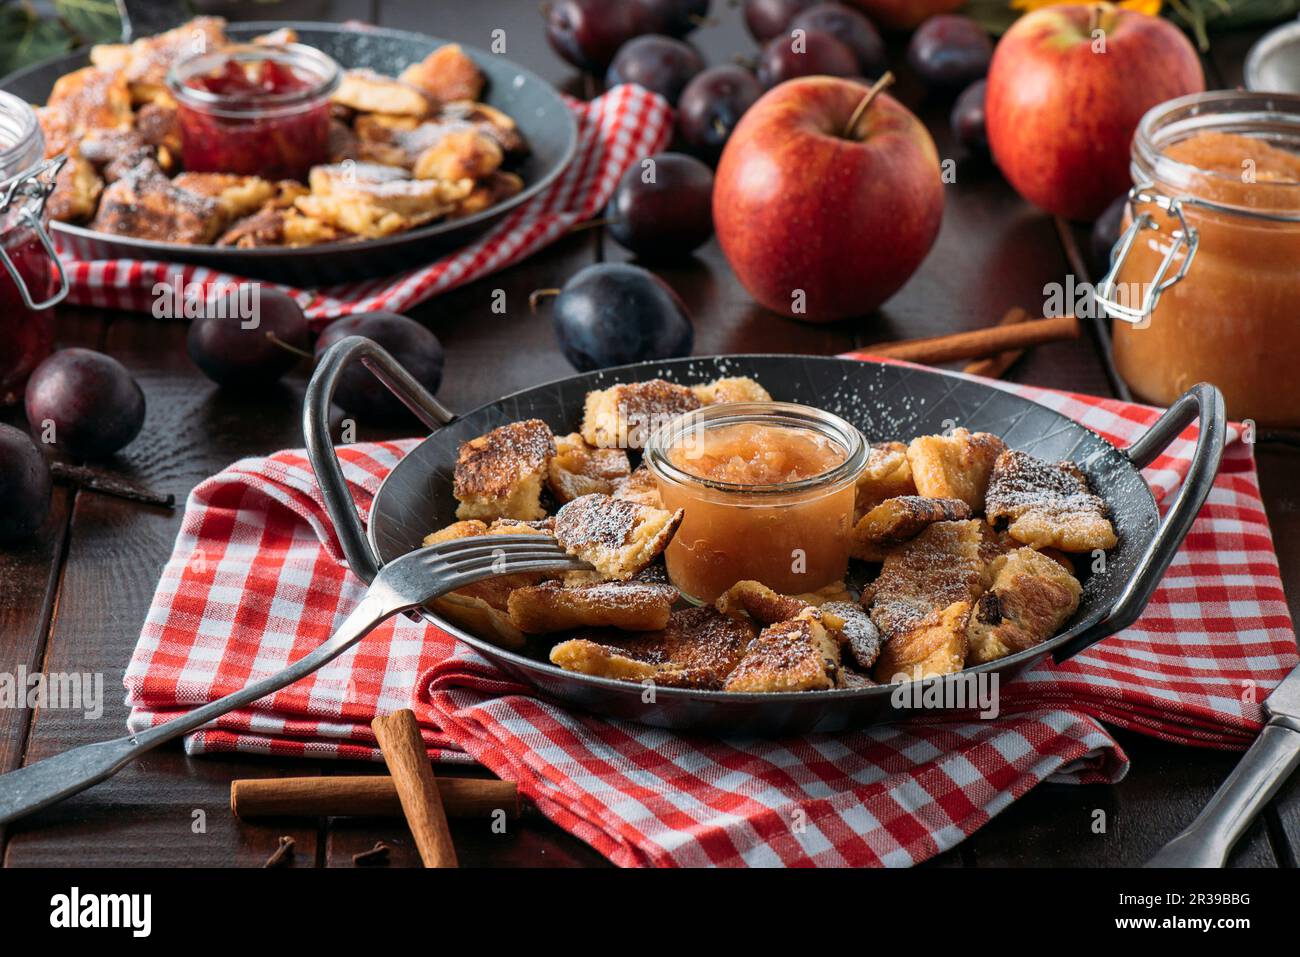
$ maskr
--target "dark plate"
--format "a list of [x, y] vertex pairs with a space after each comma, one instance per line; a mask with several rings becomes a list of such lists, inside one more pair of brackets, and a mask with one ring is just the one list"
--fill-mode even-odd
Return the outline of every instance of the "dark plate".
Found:
[[[957, 426], [994, 433], [1013, 447], [1045, 459], [1077, 462], [1109, 507], [1120, 542], [1107, 554], [1104, 570], [1086, 576], [1079, 610], [1064, 632], [1038, 647], [961, 673], [996, 672], [1009, 676], [1049, 654], [1068, 655], [1130, 623], [1141, 610], [1209, 489], [1222, 448], [1223, 418], [1221, 401], [1212, 387], [1197, 387], [1126, 453], [1079, 424], [1039, 404], [994, 387], [928, 370], [834, 358], [755, 355], [666, 360], [582, 374], [515, 393], [449, 421], [411, 452], [389, 474], [373, 500], [368, 522], [369, 557], [355, 543], [349, 556], [353, 569], [369, 581], [375, 559], [382, 564], [419, 547], [426, 533], [454, 522], [453, 469], [459, 444], [505, 423], [537, 417], [562, 435], [578, 428], [585, 393], [616, 383], [659, 377], [689, 385], [724, 376], [749, 375], [764, 385], [776, 400], [799, 402], [831, 411], [850, 421], [872, 441], [941, 432]], [[808, 693], [746, 694], [658, 688], [654, 704], [645, 704], [641, 685], [565, 672], [545, 661], [502, 649], [427, 612], [440, 627], [458, 636], [509, 673], [556, 698], [598, 712], [656, 725], [700, 730], [766, 733], [841, 729], [896, 716], [889, 687]], [[1152, 494], [1139, 472], [1195, 415], [1200, 407], [1203, 435], [1192, 472], [1163, 527]], [[308, 392], [308, 446], [337, 526], [356, 508], [342, 501], [324, 463], [314, 396], [327, 395], [332, 372], [323, 363]], [[351, 339], [333, 347], [366, 356], [369, 365], [384, 359], [367, 340]]]
[[[230, 273], [309, 287], [383, 276], [431, 262], [447, 252], [466, 245], [510, 211], [534, 197], [565, 170], [577, 149], [577, 124], [572, 112], [555, 89], [531, 71], [501, 57], [461, 44], [488, 79], [483, 101], [513, 117], [531, 148], [531, 155], [515, 168], [525, 181], [523, 192], [478, 214], [453, 221], [433, 224], [381, 239], [333, 243], [292, 249], [234, 249], [167, 243], [113, 236], [79, 226], [55, 223], [52, 229], [62, 246], [82, 260], [126, 258], [193, 263]], [[317, 23], [267, 22], [230, 23], [226, 33], [233, 39], [246, 39], [287, 25], [295, 28], [302, 43], [321, 49], [346, 68], [368, 68], [391, 75], [449, 41], [417, 33], [380, 28]], [[0, 81], [0, 86], [32, 103], [44, 104], [57, 78], [88, 63], [88, 52], [81, 51], [28, 67]]]

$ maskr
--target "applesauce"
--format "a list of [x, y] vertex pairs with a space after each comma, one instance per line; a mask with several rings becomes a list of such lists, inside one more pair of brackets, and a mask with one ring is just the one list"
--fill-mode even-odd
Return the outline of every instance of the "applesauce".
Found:
[[725, 403], [682, 415], [654, 431], [645, 450], [645, 462], [655, 479], [666, 509], [683, 509], [683, 520], [664, 554], [669, 577], [687, 599], [709, 604], [739, 580], [756, 580], [784, 594], [808, 593], [842, 580], [847, 572], [856, 482], [866, 462], [866, 442], [854, 426], [828, 413], [792, 403]]
[[1138, 397], [1167, 406], [1193, 384], [1205, 380], [1221, 388], [1230, 417], [1281, 426], [1300, 426], [1300, 378], [1294, 374], [1295, 357], [1300, 354], [1300, 96], [1218, 91], [1175, 99], [1147, 113], [1134, 138], [1132, 165], [1135, 186], [1112, 273], [1114, 284], [1103, 283], [1098, 296], [1116, 320], [1113, 331], [1115, 366]]

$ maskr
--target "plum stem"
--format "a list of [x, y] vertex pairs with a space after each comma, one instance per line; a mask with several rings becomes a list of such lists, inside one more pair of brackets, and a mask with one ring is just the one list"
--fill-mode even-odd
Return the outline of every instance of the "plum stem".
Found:
[[575, 233], [589, 229], [612, 224], [618, 222], [617, 218], [605, 217], [600, 217], [577, 223], [570, 227], [568, 233]]
[[290, 344], [284, 341], [271, 331], [267, 331], [265, 335], [268, 340], [278, 347], [304, 358], [313, 359], [313, 354]]
[[721, 119], [714, 117], [712, 123], [714, 131], [719, 135], [725, 138], [728, 136], [728, 131], [726, 126]]
[[61, 484], [100, 493], [128, 501], [168, 508], [175, 508], [175, 496], [170, 494], [160, 494], [120, 478], [86, 466], [73, 465], [56, 460], [50, 463], [50, 470], [55, 481]]
[[543, 288], [532, 291], [529, 296], [529, 303], [532, 314], [536, 315], [537, 311], [538, 303], [541, 299], [553, 296], [558, 296], [562, 291], [558, 288]]
[[843, 133], [843, 138], [848, 139], [853, 138], [853, 133], [859, 121], [879, 93], [894, 82], [894, 76], [891, 71], [886, 71], [866, 92], [855, 108]]

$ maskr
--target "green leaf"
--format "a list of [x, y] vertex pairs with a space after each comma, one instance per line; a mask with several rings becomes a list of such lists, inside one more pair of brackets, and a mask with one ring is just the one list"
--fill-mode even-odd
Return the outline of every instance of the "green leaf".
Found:
[[81, 44], [88, 44], [120, 41], [121, 35], [121, 20], [115, 0], [53, 0], [53, 5], [58, 16]]
[[0, 5], [0, 77], [23, 67], [66, 52], [74, 45], [73, 39], [63, 25], [56, 20], [40, 18], [34, 9], [25, 1]]
[[990, 33], [998, 37], [1007, 30], [1023, 12], [1010, 7], [1009, 0], [969, 0], [961, 11], [976, 21]]

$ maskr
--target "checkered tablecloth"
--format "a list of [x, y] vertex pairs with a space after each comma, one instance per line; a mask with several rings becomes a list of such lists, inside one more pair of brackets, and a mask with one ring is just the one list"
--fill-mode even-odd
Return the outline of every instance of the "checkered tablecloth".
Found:
[[[434, 296], [497, 271], [531, 255], [603, 209], [621, 176], [631, 164], [666, 147], [672, 132], [672, 111], [661, 97], [638, 86], [625, 83], [589, 102], [567, 99], [578, 122], [578, 152], [563, 174], [540, 194], [504, 217], [496, 226], [470, 244], [427, 265], [394, 276], [315, 289], [300, 289], [273, 283], [265, 284], [293, 295], [315, 326], [341, 316], [380, 310], [400, 312]], [[68, 301], [81, 305], [149, 312], [153, 307], [156, 284], [171, 286], [179, 275], [182, 282], [221, 286], [240, 281], [241, 277], [199, 266], [171, 262], [92, 259], [87, 245], [77, 237], [56, 233], [71, 285]]]
[[[538, 698], [467, 647], [429, 624], [398, 616], [321, 671], [185, 739], [188, 752], [239, 751], [294, 756], [378, 759], [369, 722], [375, 715], [411, 705], [420, 717], [430, 755], [440, 762], [478, 761], [513, 782], [552, 819], [621, 865], [909, 865], [948, 849], [1041, 781], [1114, 782], [1124, 777], [1128, 760], [1101, 722], [1189, 745], [1242, 749], [1261, 726], [1258, 703], [1298, 659], [1250, 448], [1234, 429], [1209, 500], [1141, 621], [1058, 667], [1044, 663], [1003, 688], [997, 721], [923, 721], [775, 740], [713, 738], [680, 734], [575, 712]], [[235, 463], [191, 492], [181, 530], [125, 677], [133, 729], [141, 729], [282, 668], [327, 637], [359, 599], [364, 586], [347, 571], [304, 453], [288, 451]], [[1148, 407], [998, 383], [1057, 409], [1124, 446], [1159, 415]], [[410, 440], [341, 447], [344, 472], [364, 515], [381, 479], [415, 442]], [[1196, 433], [1190, 429], [1144, 473], [1159, 498], [1166, 501], [1185, 475]]]

